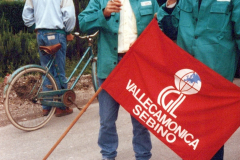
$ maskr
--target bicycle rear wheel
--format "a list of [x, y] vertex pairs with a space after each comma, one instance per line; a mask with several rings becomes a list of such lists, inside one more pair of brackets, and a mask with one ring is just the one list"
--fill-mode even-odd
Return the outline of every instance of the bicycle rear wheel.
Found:
[[97, 57], [94, 57], [92, 63], [92, 81], [94, 88], [95, 92], [98, 90], [99, 86], [97, 75]]
[[[43, 80], [47, 80], [51, 83], [47, 87], [53, 90], [57, 90], [57, 85], [54, 79], [51, 74], [46, 74], [46, 70], [40, 68], [34, 67], [32, 68], [26, 68], [15, 75], [10, 83], [8, 88], [6, 91], [6, 98], [4, 104], [6, 113], [8, 118], [15, 127], [22, 130], [27, 131], [32, 131], [40, 128], [46, 124], [54, 114], [56, 108], [52, 107], [48, 115], [43, 117], [42, 106], [40, 102], [36, 97], [38, 93], [42, 91], [42, 86]], [[47, 76], [45, 79], [43, 77]]]

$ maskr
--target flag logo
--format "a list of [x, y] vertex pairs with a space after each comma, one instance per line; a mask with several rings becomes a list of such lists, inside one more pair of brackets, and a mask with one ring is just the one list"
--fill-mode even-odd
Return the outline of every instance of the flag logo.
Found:
[[[174, 113], [174, 112], [184, 100], [186, 97], [186, 95], [190, 95], [198, 93], [200, 91], [202, 83], [201, 84], [201, 80], [198, 74], [194, 71], [190, 69], [184, 69], [177, 71], [174, 77], [175, 77], [175, 81], [176, 90], [173, 86], [169, 86], [163, 89], [160, 93], [157, 100], [158, 104], [164, 108], [169, 114], [175, 118], [177, 118], [177, 117]], [[172, 99], [169, 101], [166, 100], [167, 98], [172, 96], [173, 94], [178, 96], [177, 97], [176, 99]]]
[[200, 91], [202, 83], [201, 84], [201, 80], [199, 76], [195, 71], [188, 69], [183, 69], [179, 71], [175, 74], [175, 85], [178, 90], [183, 94], [188, 95], [195, 94]]

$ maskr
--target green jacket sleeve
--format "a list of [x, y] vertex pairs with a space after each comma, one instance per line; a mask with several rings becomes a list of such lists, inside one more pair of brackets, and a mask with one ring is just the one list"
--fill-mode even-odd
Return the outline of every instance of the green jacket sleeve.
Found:
[[240, 1], [238, 0], [234, 0], [236, 1], [232, 1], [233, 5], [232, 14], [232, 20], [234, 27], [233, 25], [234, 31], [234, 37], [236, 40], [236, 42], [238, 46], [238, 50], [240, 50]]
[[[98, 30], [100, 29], [98, 28], [106, 28], [107, 30], [108, 26], [107, 23], [107, 19], [104, 17], [103, 12], [104, 7], [101, 6], [99, 0], [90, 0], [89, 4], [88, 5], [85, 10], [78, 15], [80, 30], [85, 33], [89, 33], [89, 34], [94, 32]], [[105, 5], [106, 7], [106, 4]]]

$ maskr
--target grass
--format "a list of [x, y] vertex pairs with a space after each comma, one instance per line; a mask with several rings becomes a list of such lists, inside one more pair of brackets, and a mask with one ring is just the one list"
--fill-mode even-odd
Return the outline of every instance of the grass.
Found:
[[[66, 68], [65, 73], [66, 71], [66, 77], [69, 77], [74, 69], [75, 69], [75, 67], [79, 61], [79, 59], [73, 60], [71, 60], [67, 59], [66, 62]], [[86, 62], [87, 61], [83, 61], [81, 65], [79, 66], [77, 70], [74, 74], [74, 76], [78, 76], [78, 75], [81, 71], [81, 70], [85, 64]], [[91, 74], [91, 64], [89, 64], [86, 69], [83, 73], [84, 75], [87, 74]]]

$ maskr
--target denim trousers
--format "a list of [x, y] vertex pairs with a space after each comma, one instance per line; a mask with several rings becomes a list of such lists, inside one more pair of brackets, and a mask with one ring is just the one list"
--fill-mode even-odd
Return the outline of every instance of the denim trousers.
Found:
[[[56, 81], [57, 85], [59, 89], [66, 89], [67, 87], [67, 83], [60, 84], [60, 82], [58, 76], [60, 77], [60, 78], [62, 82], [66, 82], [65, 72], [66, 56], [67, 43], [66, 38], [66, 34], [62, 33], [52, 32], [54, 31], [42, 30], [38, 30], [37, 37], [38, 48], [40, 46], [49, 46], [54, 45], [58, 43], [60, 43], [62, 47], [60, 48], [56, 54], [55, 64], [53, 64], [49, 71], [52, 74]], [[51, 55], [41, 53], [43, 52], [39, 50], [39, 51], [41, 66], [46, 67], [48, 63], [51, 58]], [[51, 90], [51, 88], [46, 86], [50, 85], [50, 83], [48, 79], [44, 81], [43, 86], [43, 91], [47, 91]], [[48, 109], [48, 110], [52, 107], [50, 106], [43, 106], [42, 105], [43, 109]], [[55, 65], [58, 67], [59, 71], [59, 75], [58, 74], [54, 66]], [[62, 109], [66, 108], [64, 107], [60, 108]]]
[[[101, 149], [102, 158], [113, 159], [117, 156], [118, 138], [117, 130], [116, 127], [116, 123], [115, 123], [118, 117], [119, 105], [105, 90], [103, 90], [99, 93], [98, 97], [99, 103], [100, 126], [100, 128], [98, 140], [98, 144]], [[133, 140], [132, 138], [133, 149], [135, 153], [136, 160], [149, 160], [151, 157], [151, 151], [152, 147], [150, 135], [149, 131], [141, 124], [134, 118], [131, 115], [131, 119], [133, 128]], [[104, 79], [99, 79], [99, 85], [101, 85], [104, 81]]]

